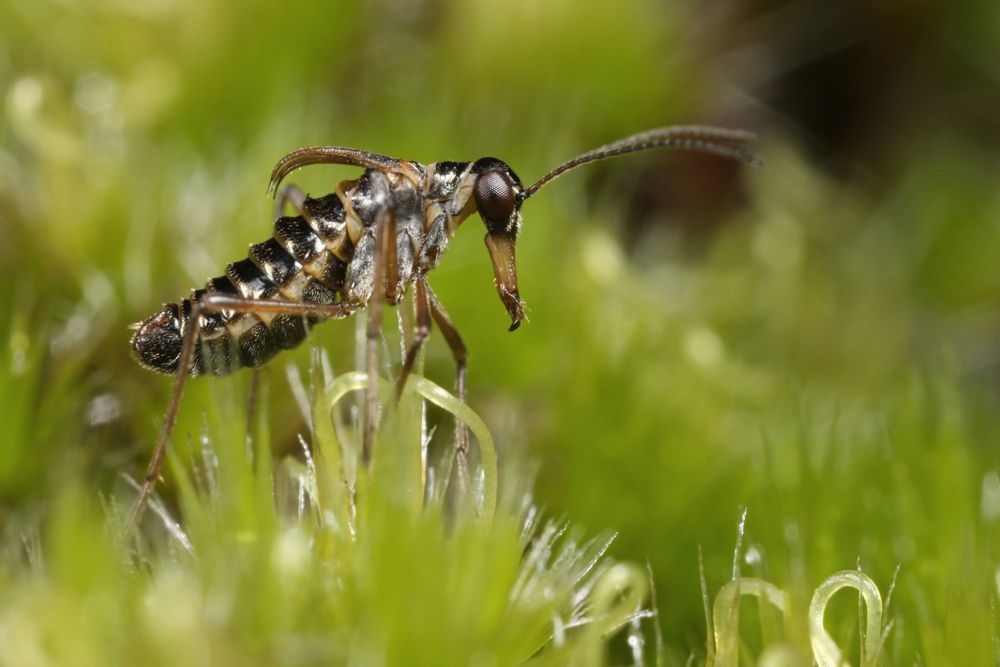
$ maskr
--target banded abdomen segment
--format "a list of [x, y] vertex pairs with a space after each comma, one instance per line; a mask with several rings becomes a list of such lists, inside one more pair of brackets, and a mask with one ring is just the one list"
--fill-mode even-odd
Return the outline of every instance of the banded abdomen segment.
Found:
[[[345, 232], [345, 209], [335, 194], [316, 199], [306, 198], [301, 216], [279, 218], [275, 223], [273, 238], [250, 246], [247, 258], [228, 265], [226, 276], [210, 280], [206, 290], [212, 292], [232, 292], [254, 301], [277, 300], [323, 304], [336, 303], [345, 281], [347, 265], [339, 256], [349, 253], [350, 241]], [[306, 323], [299, 315], [256, 313], [220, 313], [217, 320], [223, 325], [217, 336], [230, 338], [230, 353], [217, 361], [214, 354], [202, 354], [201, 363], [192, 364], [202, 372], [225, 374], [239, 367], [257, 367], [267, 362], [282, 349], [292, 349], [306, 338]], [[208, 336], [203, 332], [202, 340], [209, 343]], [[201, 348], [213, 351], [213, 344]], [[231, 354], [234, 343], [237, 355]]]
[[[306, 198], [301, 216], [279, 218], [275, 223], [273, 238], [251, 246], [247, 258], [228, 264], [225, 275], [209, 279], [204, 289], [196, 290], [180, 304], [166, 304], [163, 310], [138, 325], [132, 344], [135, 357], [145, 367], [164, 373], [176, 373], [183, 337], [191, 323], [192, 302], [207, 294], [227, 294], [254, 300], [276, 300], [324, 304], [338, 303], [344, 286], [352, 245], [346, 231], [344, 207], [334, 193], [318, 199]], [[191, 376], [206, 374], [224, 375], [243, 367], [259, 367], [281, 350], [295, 347], [305, 339], [307, 330], [303, 317], [297, 315], [224, 312], [201, 314], [199, 338], [191, 368]]]

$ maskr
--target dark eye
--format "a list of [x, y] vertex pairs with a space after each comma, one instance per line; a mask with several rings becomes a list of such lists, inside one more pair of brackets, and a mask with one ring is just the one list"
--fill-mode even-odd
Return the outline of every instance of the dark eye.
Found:
[[489, 171], [478, 177], [475, 187], [475, 196], [478, 212], [487, 222], [503, 223], [507, 222], [514, 210], [516, 199], [515, 191], [512, 184], [506, 176], [496, 171]]

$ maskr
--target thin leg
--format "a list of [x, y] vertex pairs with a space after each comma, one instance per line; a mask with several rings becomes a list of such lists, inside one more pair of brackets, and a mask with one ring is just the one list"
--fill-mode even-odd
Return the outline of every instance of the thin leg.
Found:
[[120, 540], [125, 543], [137, 525], [160, 477], [165, 459], [168, 443], [175, 425], [184, 387], [190, 373], [196, 344], [199, 339], [201, 319], [201, 314], [227, 311], [238, 312], [312, 315], [323, 318], [336, 319], [346, 318], [365, 304], [358, 303], [323, 304], [277, 301], [262, 301], [221, 294], [205, 294], [193, 303], [184, 337], [175, 381], [166, 413], [142, 487], [125, 523]]
[[398, 402], [420, 350], [429, 336], [431, 328], [431, 315], [430, 304], [427, 293], [428, 288], [425, 277], [419, 276], [414, 283], [414, 303], [416, 311], [416, 322], [413, 332], [413, 338], [408, 349], [396, 383], [395, 392], [395, 397]]
[[158, 437], [153, 456], [147, 469], [146, 475], [138, 496], [127, 518], [121, 536], [122, 544], [127, 540], [137, 525], [160, 476], [167, 449], [167, 444], [174, 428], [184, 387], [188, 377], [193, 359], [194, 346], [199, 337], [202, 305], [200, 300], [193, 303], [187, 330], [184, 335], [177, 375], [173, 387], [165, 418]]
[[323, 304], [278, 300], [261, 300], [249, 299], [239, 296], [213, 293], [203, 295], [201, 302], [202, 313], [214, 313], [228, 311], [235, 312], [301, 315], [305, 316], [310, 315], [323, 319], [343, 319], [352, 315], [366, 304], [359, 302], [347, 302], [332, 304]]
[[[410, 302], [401, 305], [397, 310], [398, 326], [401, 332], [400, 347], [400, 358], [405, 359], [406, 353], [409, 346], [413, 339], [413, 335], [415, 312], [416, 307], [415, 300], [416, 296], [414, 292], [410, 292]], [[406, 295], [405, 291], [401, 298], [401, 304]], [[417, 276], [414, 274], [413, 279], [415, 280]]]
[[366, 395], [365, 422], [362, 449], [362, 463], [366, 467], [370, 464], [377, 427], [378, 395], [378, 345], [381, 335], [381, 297], [382, 292], [378, 287], [381, 283], [378, 279], [378, 271], [376, 271], [377, 287], [369, 308], [366, 347], [366, 371], [368, 379], [368, 384]]
[[384, 296], [385, 301], [391, 304], [396, 304], [399, 300], [397, 293], [399, 272], [398, 271], [398, 257], [396, 220], [393, 212], [389, 211], [385, 217], [382, 243], [382, 247], [377, 260], [382, 262], [384, 277], [384, 288], [382, 283], [377, 283], [377, 287]]
[[369, 320], [366, 345], [366, 371], [369, 379], [366, 397], [365, 426], [362, 448], [362, 462], [366, 467], [370, 464], [378, 422], [378, 347], [381, 340], [382, 306], [389, 290], [388, 285], [396, 286], [397, 280], [396, 251], [396, 229], [394, 212], [390, 209], [381, 216], [375, 228], [376, 241], [374, 275], [374, 288], [369, 306]]
[[[457, 368], [455, 392], [460, 401], [466, 403], [466, 387], [467, 353], [465, 345], [451, 319], [429, 284], [424, 284], [432, 316], [446, 340], [453, 355]], [[463, 456], [468, 453], [469, 445], [468, 427], [464, 422], [456, 421], [456, 447]]]
[[286, 205], [291, 205], [293, 209], [297, 214], [302, 215], [304, 209], [305, 195], [299, 187], [293, 184], [286, 184], [280, 189], [275, 198], [274, 217], [276, 219], [283, 216]]

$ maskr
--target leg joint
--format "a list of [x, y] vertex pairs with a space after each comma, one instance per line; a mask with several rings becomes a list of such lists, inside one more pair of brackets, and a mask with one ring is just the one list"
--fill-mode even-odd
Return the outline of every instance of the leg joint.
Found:
[[431, 331], [430, 326], [425, 324], [416, 326], [413, 330], [414, 338], [413, 344], [422, 344], [429, 338]]

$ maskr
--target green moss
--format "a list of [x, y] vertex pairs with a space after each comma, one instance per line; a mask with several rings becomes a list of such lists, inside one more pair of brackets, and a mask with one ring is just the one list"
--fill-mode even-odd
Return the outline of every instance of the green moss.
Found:
[[[846, 118], [832, 108], [825, 125], [791, 135], [777, 91], [803, 91], [789, 68], [805, 67], [807, 106], [821, 105], [838, 81], [788, 50], [786, 26], [753, 3], [724, 16], [697, 4], [520, 2], [505, 10], [461, 2], [390, 3], [331, 9], [327, 4], [165, 0], [139, 5], [10, 0], [0, 10], [0, 433], [0, 663], [239, 664], [601, 662], [710, 660], [697, 557], [701, 547], [709, 606], [723, 598], [743, 661], [810, 658], [809, 600], [832, 573], [860, 569], [885, 593], [900, 567], [883, 627], [894, 621], [880, 654], [886, 664], [983, 664], [995, 659], [1000, 486], [998, 479], [999, 246], [993, 73], [997, 22], [974, 1], [859, 11], [862, 82]], [[246, 376], [192, 382], [187, 389], [159, 507], [177, 528], [151, 513], [129, 558], [115, 550], [112, 527], [135, 493], [121, 476], [142, 474], [170, 387], [129, 360], [127, 324], [182, 296], [271, 233], [265, 181], [276, 158], [306, 143], [349, 145], [425, 161], [497, 155], [529, 181], [558, 161], [609, 139], [656, 125], [752, 116], [773, 102], [758, 148], [765, 168], [734, 173], [680, 154], [633, 156], [574, 173], [529, 201], [518, 247], [519, 273], [530, 322], [510, 335], [475, 219], [459, 232], [431, 280], [470, 349], [469, 404], [496, 441], [500, 501], [492, 523], [475, 519], [483, 500], [457, 505], [440, 478], [423, 478], [417, 395], [384, 433], [379, 475], [355, 479], [353, 421], [345, 410], [335, 430], [316, 380], [289, 382], [319, 349], [340, 378], [356, 370], [354, 323], [330, 323], [267, 369], [252, 459], [245, 448]], [[648, 563], [656, 601], [604, 645], [601, 622], [571, 627], [604, 565], [577, 576], [607, 543], [605, 531], [618, 533], [604, 566]], [[850, 595], [838, 595], [826, 611], [826, 626], [853, 665], [859, 663], [862, 621]], [[749, 590], [781, 591], [787, 612], [733, 596], [732, 545], [743, 508], [749, 514], [738, 559]], [[445, 479], [453, 417], [435, 406], [427, 411], [429, 466]], [[423, 376], [449, 387], [455, 369], [445, 344], [432, 335]], [[353, 170], [317, 167], [294, 175], [307, 192], [326, 193]], [[536, 469], [533, 498], [557, 522], [534, 518], [529, 548], [526, 466]], [[308, 464], [299, 436], [309, 445], [338, 442]], [[345, 479], [362, 493], [353, 511]], [[419, 500], [424, 483], [435, 490], [426, 508]]]

